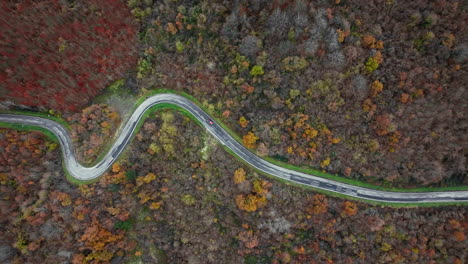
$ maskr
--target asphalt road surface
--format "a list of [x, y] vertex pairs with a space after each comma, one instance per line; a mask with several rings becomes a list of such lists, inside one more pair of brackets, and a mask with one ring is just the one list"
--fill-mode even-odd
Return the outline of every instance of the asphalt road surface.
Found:
[[219, 125], [205, 112], [195, 104], [183, 96], [168, 93], [166, 94], [159, 94], [149, 97], [135, 110], [126, 123], [122, 124], [117, 139], [105, 157], [92, 167], [82, 166], [75, 158], [73, 147], [68, 131], [59, 123], [45, 118], [14, 114], [0, 114], [0, 122], [14, 123], [37, 126], [47, 129], [56, 135], [60, 142], [65, 166], [71, 176], [80, 180], [92, 180], [104, 174], [120, 155], [129, 142], [139, 122], [147, 110], [155, 105], [163, 103], [176, 105], [188, 111], [203, 124], [207, 131], [220, 142], [253, 167], [267, 174], [295, 183], [366, 200], [393, 203], [429, 203], [468, 202], [468, 191], [411, 192], [393, 192], [370, 189], [352, 185], [284, 168], [271, 163], [255, 155], [236, 140]]

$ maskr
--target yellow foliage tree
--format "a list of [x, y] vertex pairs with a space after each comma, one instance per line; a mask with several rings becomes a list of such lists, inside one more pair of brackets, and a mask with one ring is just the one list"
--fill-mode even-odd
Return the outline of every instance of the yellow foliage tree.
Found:
[[327, 158], [321, 162], [320, 165], [322, 168], [327, 167], [330, 163], [331, 162], [330, 158]]
[[267, 194], [269, 190], [268, 190], [272, 185], [270, 182], [258, 179], [253, 182], [253, 192], [254, 192], [258, 195], [265, 195]]
[[121, 168], [120, 164], [116, 163], [115, 162], [112, 166], [112, 172], [117, 173], [121, 170]]
[[306, 129], [303, 134], [302, 136], [303, 138], [307, 138], [309, 140], [314, 138], [318, 135], [318, 131], [315, 129], [311, 127], [311, 128]]
[[[113, 255], [115, 255], [111, 252], [107, 251], [102, 251], [98, 252], [93, 252], [86, 256], [84, 260], [85, 260], [86, 263], [94, 260], [97, 261], [107, 262], [112, 259]], [[96, 262], [91, 262], [94, 263]]]
[[140, 204], [144, 204], [145, 203], [151, 199], [150, 192], [148, 191], [143, 190], [141, 191], [137, 194], [137, 196], [140, 200]]
[[258, 139], [258, 138], [254, 133], [250, 132], [248, 132], [246, 136], [245, 134], [243, 137], [243, 141], [244, 145], [248, 148], [255, 148], [256, 146], [256, 142]]
[[157, 202], [152, 202], [149, 207], [150, 209], [155, 210], [160, 208], [163, 202], [161, 201]]
[[245, 181], [246, 177], [246, 173], [244, 169], [242, 168], [238, 168], [234, 173], [234, 182], [237, 184], [239, 184]]
[[136, 181], [138, 187], [139, 186], [140, 186], [144, 184], [145, 183], [149, 183], [155, 180], [156, 179], [156, 175], [152, 173], [148, 173], [146, 176], [142, 176], [138, 177]]
[[264, 207], [267, 203], [266, 196], [262, 195], [258, 195], [250, 194], [246, 195], [240, 194], [236, 196], [236, 203], [239, 209], [250, 212], [253, 212], [260, 208]]
[[237, 205], [239, 209], [250, 212], [256, 211], [258, 209], [263, 207], [267, 205], [267, 200], [266, 196], [269, 192], [269, 188], [273, 185], [270, 182], [258, 179], [253, 182], [253, 189], [251, 194], [245, 195], [241, 194], [237, 196], [235, 200]]
[[339, 138], [332, 138], [331, 141], [331, 143], [336, 144], [340, 143], [341, 141], [341, 139]]

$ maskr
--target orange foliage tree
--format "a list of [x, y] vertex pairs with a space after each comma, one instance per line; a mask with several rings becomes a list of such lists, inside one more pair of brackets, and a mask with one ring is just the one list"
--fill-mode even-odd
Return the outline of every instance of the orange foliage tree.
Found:
[[352, 216], [356, 215], [358, 210], [357, 205], [349, 201], [345, 201], [343, 204], [343, 210], [341, 214], [343, 215], [341, 216]]
[[373, 49], [383, 49], [383, 41], [379, 41], [375, 39], [376, 38], [370, 35], [365, 35], [362, 39], [363, 44], [366, 48]]
[[325, 196], [326, 195], [319, 194], [315, 194], [312, 199], [312, 205], [307, 211], [312, 214], [316, 215], [321, 214], [327, 212], [328, 208], [328, 201]]
[[249, 121], [243, 116], [241, 116], [238, 122], [239, 124], [242, 128], [246, 128], [249, 123]]
[[257, 245], [258, 247], [259, 241], [258, 236], [255, 235], [253, 231], [254, 230], [249, 230], [245, 231], [241, 231], [238, 236], [239, 240], [242, 241], [247, 248], [255, 248]]
[[237, 184], [239, 184], [245, 181], [246, 177], [246, 173], [244, 169], [242, 168], [238, 168], [234, 173], [234, 182]]
[[93, 260], [98, 261], [109, 261], [113, 257], [114, 253], [108, 249], [108, 245], [117, 243], [123, 239], [124, 235], [124, 231], [122, 231], [118, 234], [114, 234], [110, 231], [106, 229], [95, 219], [93, 219], [92, 223], [87, 227], [83, 235], [81, 236], [80, 241], [84, 242], [87, 247], [92, 251], [89, 255], [85, 257], [79, 254], [84, 262], [88, 262]]

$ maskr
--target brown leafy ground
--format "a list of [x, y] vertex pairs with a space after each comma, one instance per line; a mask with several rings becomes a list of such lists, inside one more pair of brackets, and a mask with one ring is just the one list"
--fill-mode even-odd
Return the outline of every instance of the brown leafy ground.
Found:
[[382, 1], [289, 1], [249, 1], [183, 1], [159, 3], [151, 6], [131, 6], [134, 10], [148, 8], [150, 15], [141, 18], [144, 54], [140, 60], [136, 81], [140, 87], [162, 87], [186, 92], [196, 97], [240, 135], [249, 135], [245, 143], [265, 155], [294, 164], [319, 168], [351, 178], [387, 186], [413, 187], [462, 185], [467, 184], [466, 154], [467, 106], [466, 75], [467, 55], [466, 5], [463, 1]]
[[67, 182], [61, 168], [58, 149], [39, 133], [22, 133], [10, 130], [0, 130], [0, 263], [136, 263], [140, 260], [148, 263], [465, 263], [466, 256], [467, 211], [465, 207], [410, 208], [398, 209], [370, 205], [326, 196], [287, 185], [257, 174], [224, 151], [204, 130], [182, 115], [166, 112], [149, 118], [118, 164], [96, 183], [78, 187]]

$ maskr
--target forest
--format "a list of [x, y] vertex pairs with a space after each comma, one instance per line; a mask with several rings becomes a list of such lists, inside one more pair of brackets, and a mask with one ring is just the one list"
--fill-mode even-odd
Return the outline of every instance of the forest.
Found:
[[[467, 4], [462, 1], [325, 0], [317, 1], [294, 0], [214, 1], [99, 0], [68, 1], [56, 0], [0, 1], [0, 111], [34, 111], [60, 118], [68, 123], [76, 154], [82, 164], [91, 164], [103, 155], [136, 101], [155, 89], [163, 88], [192, 95], [205, 109], [238, 135], [245, 146], [258, 155], [303, 168], [313, 168], [348, 179], [385, 187], [405, 188], [467, 186], [467, 178], [467, 73]], [[150, 115], [123, 154], [107, 173], [94, 183], [80, 185], [67, 180], [58, 143], [39, 132], [0, 128], [0, 263], [418, 263], [466, 263], [467, 206], [399, 207], [376, 205], [335, 197], [284, 183], [257, 172], [236, 159], [200, 126], [181, 112], [166, 109]]]

